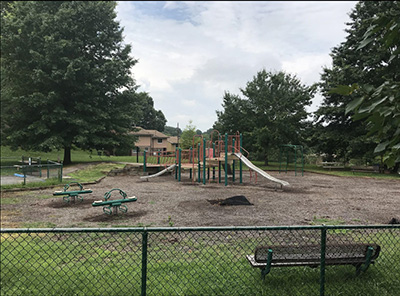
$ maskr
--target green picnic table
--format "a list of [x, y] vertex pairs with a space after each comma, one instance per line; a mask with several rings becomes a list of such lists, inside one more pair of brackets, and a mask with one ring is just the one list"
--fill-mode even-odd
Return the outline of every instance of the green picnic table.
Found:
[[[62, 191], [55, 191], [52, 196], [63, 196], [63, 200], [68, 203], [72, 201], [73, 202], [75, 202], [76, 197], [77, 198], [81, 201], [83, 201], [83, 197], [79, 195], [83, 194], [87, 194], [92, 193], [92, 189], [83, 189], [83, 187], [80, 183], [76, 182], [72, 182], [70, 183], [65, 185]], [[75, 185], [79, 186], [79, 190], [74, 190], [68, 191], [68, 190], [72, 184], [77, 184]]]
[[[118, 210], [124, 213], [126, 213], [128, 209], [126, 205], [123, 205], [123, 203], [132, 202], [137, 201], [137, 198], [135, 196], [131, 197], [127, 197], [127, 195], [123, 190], [116, 188], [105, 193], [104, 198], [104, 200], [100, 200], [92, 202], [92, 206], [96, 207], [97, 206], [103, 206], [103, 212], [109, 215], [116, 214], [114, 215], [118, 214]], [[118, 191], [123, 198], [121, 199], [109, 200], [113, 191], [115, 192]]]

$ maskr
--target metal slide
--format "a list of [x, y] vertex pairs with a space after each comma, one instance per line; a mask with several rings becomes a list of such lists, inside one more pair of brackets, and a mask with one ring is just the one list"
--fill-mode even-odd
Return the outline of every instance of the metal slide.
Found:
[[267, 173], [256, 166], [242, 154], [240, 153], [234, 153], [234, 155], [240, 159], [246, 166], [260, 174], [264, 177], [272, 181], [280, 184], [284, 186], [289, 186], [291, 185], [287, 182], [276, 178], [268, 174]]
[[176, 166], [176, 164], [174, 164], [161, 171], [155, 174], [146, 176], [142, 176], [139, 178], [143, 179], [146, 179], [159, 176], [165, 173], [173, 170]]

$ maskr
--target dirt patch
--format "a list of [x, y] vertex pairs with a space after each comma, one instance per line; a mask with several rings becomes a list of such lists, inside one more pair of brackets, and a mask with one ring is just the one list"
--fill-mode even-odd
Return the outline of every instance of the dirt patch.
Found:
[[[268, 172], [273, 176], [289, 182], [291, 186], [283, 189], [266, 179], [259, 176], [256, 185], [253, 178], [251, 183], [249, 173], [244, 173], [244, 184], [229, 182], [229, 185], [210, 183], [205, 184], [192, 183], [188, 175], [183, 175], [181, 183], [174, 179], [174, 175], [167, 175], [143, 181], [139, 176], [125, 176], [107, 177], [97, 184], [89, 185], [94, 193], [85, 195], [82, 202], [68, 203], [63, 202], [62, 197], [40, 198], [45, 195], [51, 195], [57, 188], [32, 191], [19, 195], [14, 192], [2, 192], [1, 198], [18, 198], [18, 203], [1, 204], [1, 226], [6, 227], [38, 222], [52, 223], [59, 227], [110, 227], [114, 225], [123, 226], [175, 226], [179, 227], [216, 226], [304, 225], [313, 223], [322, 217], [332, 220], [339, 220], [347, 224], [388, 224], [392, 218], [400, 219], [400, 180], [391, 180], [356, 177], [338, 177], [320, 174], [306, 173], [302, 176], [294, 176], [294, 173], [282, 174]], [[114, 188], [122, 189], [129, 196], [136, 196], [138, 201], [126, 204], [129, 212], [110, 216], [103, 213], [102, 207], [92, 207], [92, 201], [104, 199], [104, 194]], [[252, 206], [219, 206], [211, 204], [208, 200], [220, 201], [239, 195], [245, 196]]]

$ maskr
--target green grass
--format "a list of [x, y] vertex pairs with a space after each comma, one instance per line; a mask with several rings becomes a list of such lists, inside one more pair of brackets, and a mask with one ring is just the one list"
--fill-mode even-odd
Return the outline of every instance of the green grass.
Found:
[[[63, 151], [44, 152], [30, 151], [26, 151], [19, 149], [13, 152], [9, 147], [1, 146], [1, 165], [13, 165], [20, 160], [22, 156], [29, 157], [40, 157], [43, 162], [49, 159], [53, 161], [62, 161], [64, 156]], [[95, 152], [91, 153], [88, 151], [84, 151], [79, 149], [71, 150], [71, 159], [74, 164], [78, 163], [95, 162], [136, 162], [136, 156], [100, 156]], [[139, 160], [143, 161], [141, 157]]]
[[24, 185], [21, 180], [21, 183], [13, 184], [1, 185], [1, 189], [3, 190], [7, 189], [20, 188], [29, 188], [42, 187], [46, 187], [61, 184], [58, 179], [59, 178], [55, 178], [51, 179], [46, 179], [45, 181], [41, 182], [28, 182]]
[[323, 225], [321, 224], [330, 225], [342, 225], [346, 222], [345, 221], [336, 219], [331, 219], [324, 217], [320, 217], [314, 216], [312, 222], [311, 220], [311, 225]]
[[[400, 174], [385, 174], [365, 172], [352, 172], [350, 168], [334, 170], [328, 170], [316, 165], [310, 164], [305, 164], [304, 169], [305, 172], [310, 172], [319, 173], [336, 176], [349, 177], [370, 177], [384, 179], [389, 179], [400, 180]], [[256, 166], [263, 170], [272, 171], [279, 171], [279, 162], [269, 162], [268, 166], [264, 165], [264, 161], [252, 161]], [[293, 163], [288, 166], [288, 170], [290, 174], [294, 174], [295, 167]], [[301, 167], [297, 166], [297, 175], [301, 177]], [[284, 169], [285, 168], [282, 164], [281, 170], [281, 174], [285, 174]]]
[[[1, 277], [2, 295], [140, 295], [141, 287], [141, 233], [81, 233], [67, 234], [1, 234]], [[251, 254], [256, 244], [255, 239], [234, 239], [227, 236], [225, 240], [219, 236], [215, 242], [211, 237], [198, 235], [181, 236], [174, 233], [149, 233], [147, 265], [147, 295], [319, 295], [319, 268], [299, 267], [274, 268], [264, 281], [260, 280], [260, 270], [252, 268], [245, 258], [245, 254]], [[393, 295], [399, 288], [400, 266], [394, 262], [400, 262], [399, 234], [384, 231], [369, 235], [365, 240], [372, 239], [382, 246], [381, 254], [375, 265], [370, 267], [368, 271], [356, 278], [354, 266], [328, 266], [326, 270], [326, 295]]]
[[68, 174], [68, 175], [72, 177], [74, 181], [81, 182], [90, 182], [95, 181], [102, 177], [107, 175], [108, 172], [114, 169], [120, 169], [124, 167], [125, 166], [124, 164], [112, 163], [102, 163], [98, 164], [90, 165], [84, 169]]
[[23, 228], [53, 228], [57, 226], [56, 224], [49, 222], [27, 222], [23, 223]]

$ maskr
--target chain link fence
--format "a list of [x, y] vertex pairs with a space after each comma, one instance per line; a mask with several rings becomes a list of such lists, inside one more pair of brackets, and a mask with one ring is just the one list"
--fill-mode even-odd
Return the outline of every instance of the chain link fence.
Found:
[[[1, 229], [1, 295], [364, 295], [400, 295], [400, 225], [383, 225], [378, 226], [309, 226], [263, 227], [172, 228], [122, 228], [86, 229]], [[272, 254], [270, 270], [266, 275], [266, 267], [252, 266], [250, 258], [254, 258], [256, 248]], [[262, 255], [255, 264], [268, 265], [268, 260], [261, 260]]]

